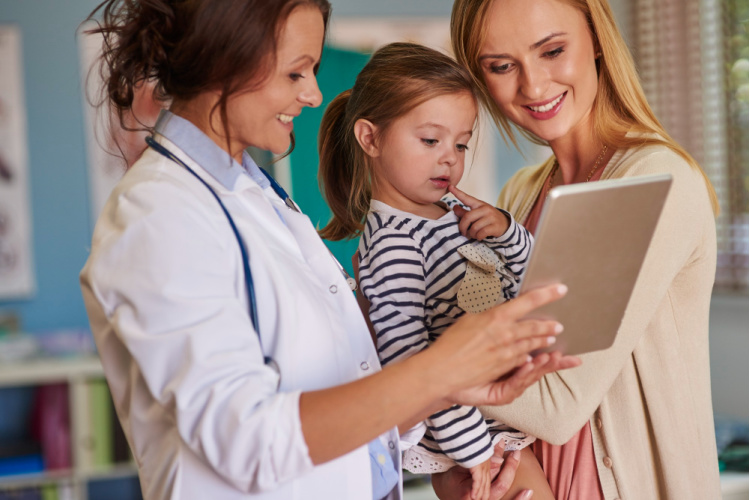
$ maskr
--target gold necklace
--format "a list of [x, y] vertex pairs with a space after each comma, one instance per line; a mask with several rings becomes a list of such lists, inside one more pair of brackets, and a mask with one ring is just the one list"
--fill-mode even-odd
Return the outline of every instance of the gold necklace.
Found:
[[[602, 160], [606, 154], [609, 147], [605, 144], [602, 149], [595, 161], [592, 168], [588, 174], [586, 180], [583, 182], [589, 182], [590, 180], [598, 169]], [[549, 175], [547, 185], [547, 196], [549, 195], [549, 191], [553, 188], [553, 179], [557, 172], [559, 168], [559, 162], [555, 159], [552, 170]]]

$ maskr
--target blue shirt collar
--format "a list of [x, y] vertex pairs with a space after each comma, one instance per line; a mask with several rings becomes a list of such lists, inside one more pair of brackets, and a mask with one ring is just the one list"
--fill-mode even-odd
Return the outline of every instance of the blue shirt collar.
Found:
[[164, 137], [174, 144], [226, 188], [232, 191], [240, 175], [249, 175], [263, 190], [271, 185], [269, 181], [247, 152], [243, 152], [242, 166], [191, 122], [174, 114], [167, 110], [162, 110], [154, 127], [154, 132]]

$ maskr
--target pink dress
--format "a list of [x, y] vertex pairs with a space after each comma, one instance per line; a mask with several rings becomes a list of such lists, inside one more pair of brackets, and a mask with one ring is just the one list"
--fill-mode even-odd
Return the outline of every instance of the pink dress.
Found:
[[[544, 471], [554, 496], [558, 500], [604, 500], [603, 494], [598, 475], [590, 425], [588, 421], [583, 428], [566, 443], [562, 445], [553, 445], [538, 439], [531, 446]], [[543, 188], [524, 225], [533, 234], [536, 228], [546, 192]], [[601, 171], [592, 177], [591, 181], [597, 180], [601, 175]]]

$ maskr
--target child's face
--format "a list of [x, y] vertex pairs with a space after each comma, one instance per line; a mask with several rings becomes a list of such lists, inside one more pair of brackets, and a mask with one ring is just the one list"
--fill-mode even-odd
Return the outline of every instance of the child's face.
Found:
[[446, 194], [449, 185], [456, 185], [462, 177], [468, 141], [471, 137], [477, 114], [476, 102], [470, 93], [463, 92], [438, 96], [424, 102], [393, 122], [378, 141], [378, 155], [373, 158], [373, 197], [395, 208], [417, 215], [428, 217], [435, 213], [433, 204]]

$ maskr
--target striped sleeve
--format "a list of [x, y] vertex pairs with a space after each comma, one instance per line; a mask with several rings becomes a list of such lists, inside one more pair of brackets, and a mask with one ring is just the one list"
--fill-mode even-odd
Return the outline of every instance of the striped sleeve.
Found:
[[[400, 230], [389, 227], [381, 227], [372, 231], [366, 230], [360, 248], [360, 265], [359, 269], [360, 289], [370, 303], [370, 319], [376, 332], [378, 353], [383, 365], [408, 358], [426, 348], [429, 342], [429, 330], [425, 323], [426, 288], [425, 259], [420, 243], [414, 239], [411, 229]], [[447, 455], [460, 465], [469, 468], [488, 460], [492, 453], [491, 440], [481, 413], [474, 407], [455, 406], [449, 409], [434, 414], [426, 423], [434, 440], [435, 451]]]
[[428, 331], [424, 323], [425, 311], [425, 288], [424, 259], [419, 245], [408, 233], [387, 227], [382, 227], [370, 233], [365, 245], [360, 247], [359, 278], [361, 291], [370, 303], [369, 317], [376, 333], [378, 354], [383, 365], [410, 357], [428, 346]]
[[[468, 406], [460, 406], [456, 405], [432, 415], [426, 422], [427, 428], [430, 432], [425, 434], [425, 439], [419, 444], [432, 452], [445, 454], [459, 465], [465, 468], [471, 468], [488, 460], [494, 454], [491, 439], [484, 418], [477, 408]], [[435, 444], [434, 449], [425, 443]]]
[[510, 275], [508, 280], [503, 280], [508, 282], [505, 290], [506, 298], [512, 298], [518, 292], [521, 278], [526, 268], [531, 252], [534, 240], [532, 235], [527, 231], [525, 227], [518, 223], [508, 211], [498, 209], [506, 215], [510, 222], [508, 229], [504, 234], [498, 237], [489, 237], [482, 241], [494, 251], [501, 255], [506, 264], [506, 269]]

